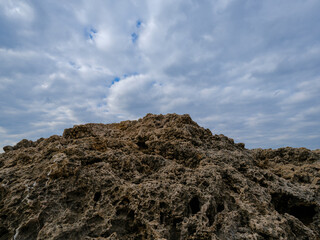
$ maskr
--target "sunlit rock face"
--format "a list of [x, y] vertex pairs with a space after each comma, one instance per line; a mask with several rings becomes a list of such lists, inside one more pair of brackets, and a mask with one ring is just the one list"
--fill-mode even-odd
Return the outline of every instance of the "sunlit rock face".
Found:
[[320, 239], [320, 161], [319, 150], [284, 148], [275, 150], [245, 149], [244, 143], [236, 143], [231, 139], [222, 135], [213, 135], [210, 131], [199, 126], [187, 115], [170, 114], [166, 115], [157, 115], [149, 114], [142, 119], [111, 124], [88, 124], [76, 126], [65, 130], [62, 136], [55, 135], [48, 138], [35, 141], [22, 140], [16, 146], [6, 146], [0, 157], [0, 240], [11, 239], [20, 240], [29, 239], [163, 239]]

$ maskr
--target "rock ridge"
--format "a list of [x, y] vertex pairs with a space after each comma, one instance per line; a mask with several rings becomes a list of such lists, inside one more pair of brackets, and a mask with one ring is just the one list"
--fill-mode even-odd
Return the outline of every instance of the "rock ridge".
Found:
[[56, 240], [71, 239], [231, 239], [320, 239], [320, 151], [302, 148], [258, 149], [248, 150], [243, 143], [235, 143], [234, 140], [223, 135], [213, 135], [209, 129], [202, 128], [187, 115], [170, 114], [164, 115], [148, 114], [139, 120], [108, 124], [96, 124], [90, 123], [65, 129], [62, 136], [55, 135], [34, 141], [24, 139], [15, 145], [4, 147], [5, 153], [0, 154], [0, 240], [9, 239], [52, 239]]

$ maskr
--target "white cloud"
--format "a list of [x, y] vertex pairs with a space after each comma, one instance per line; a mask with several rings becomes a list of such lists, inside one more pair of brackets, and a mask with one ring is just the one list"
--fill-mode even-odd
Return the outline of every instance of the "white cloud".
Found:
[[284, 100], [284, 103], [287, 104], [293, 104], [303, 102], [310, 99], [311, 97], [308, 92], [303, 92], [299, 91], [301, 92], [297, 92], [293, 94], [288, 98]]
[[2, 1], [0, 2], [0, 6], [2, 6], [4, 13], [8, 18], [15, 20], [23, 21], [27, 21], [28, 22], [33, 20], [33, 10], [26, 2], [17, 0], [13, 1], [14, 0], [9, 0], [7, 1]]
[[106, 99], [108, 112], [115, 114], [119, 114], [123, 115], [127, 113], [128, 116], [137, 116], [141, 114], [146, 111], [152, 111], [158, 106], [153, 106], [155, 103], [155, 101], [161, 93], [161, 89], [155, 80], [153, 80], [151, 76], [143, 75], [134, 75], [122, 79], [118, 82], [114, 83], [110, 88], [109, 94]]
[[110, 48], [112, 47], [113, 41], [112, 37], [112, 33], [107, 31], [107, 29], [103, 29], [99, 31], [94, 38], [94, 40], [98, 48], [99, 49], [105, 51], [111, 50]]

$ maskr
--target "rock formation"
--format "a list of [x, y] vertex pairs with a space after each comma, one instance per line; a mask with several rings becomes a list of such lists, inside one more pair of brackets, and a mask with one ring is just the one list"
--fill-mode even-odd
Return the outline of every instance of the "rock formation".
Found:
[[229, 239], [320, 239], [320, 159], [319, 150], [313, 151], [302, 148], [283, 148], [275, 150], [246, 149], [242, 143], [237, 144], [231, 139], [223, 135], [214, 135], [207, 129], [200, 127], [187, 115], [170, 114], [166, 115], [155, 115], [149, 114], [142, 119], [111, 124], [88, 124], [75, 126], [64, 131], [63, 136], [53, 136], [35, 141], [22, 140], [14, 146], [4, 147], [5, 153], [0, 154], [0, 240], [51, 239], [57, 240], [70, 239], [173, 239]]

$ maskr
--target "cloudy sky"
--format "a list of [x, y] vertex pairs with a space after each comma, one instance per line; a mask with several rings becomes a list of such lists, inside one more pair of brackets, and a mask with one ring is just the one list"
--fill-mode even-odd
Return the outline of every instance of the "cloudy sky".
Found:
[[121, 1], [107, 0], [67, 0], [0, 0], [0, 147], [14, 144], [24, 138], [35, 140], [55, 134], [62, 135], [63, 129], [78, 124], [92, 122], [107, 123], [139, 118], [148, 113], [189, 113], [193, 119], [216, 134], [222, 133], [238, 142], [244, 142], [248, 148], [306, 147], [312, 149], [320, 148], [320, 0], [270, 0], [266, 1], [248, 0], [148, 0], [125, 0]]

